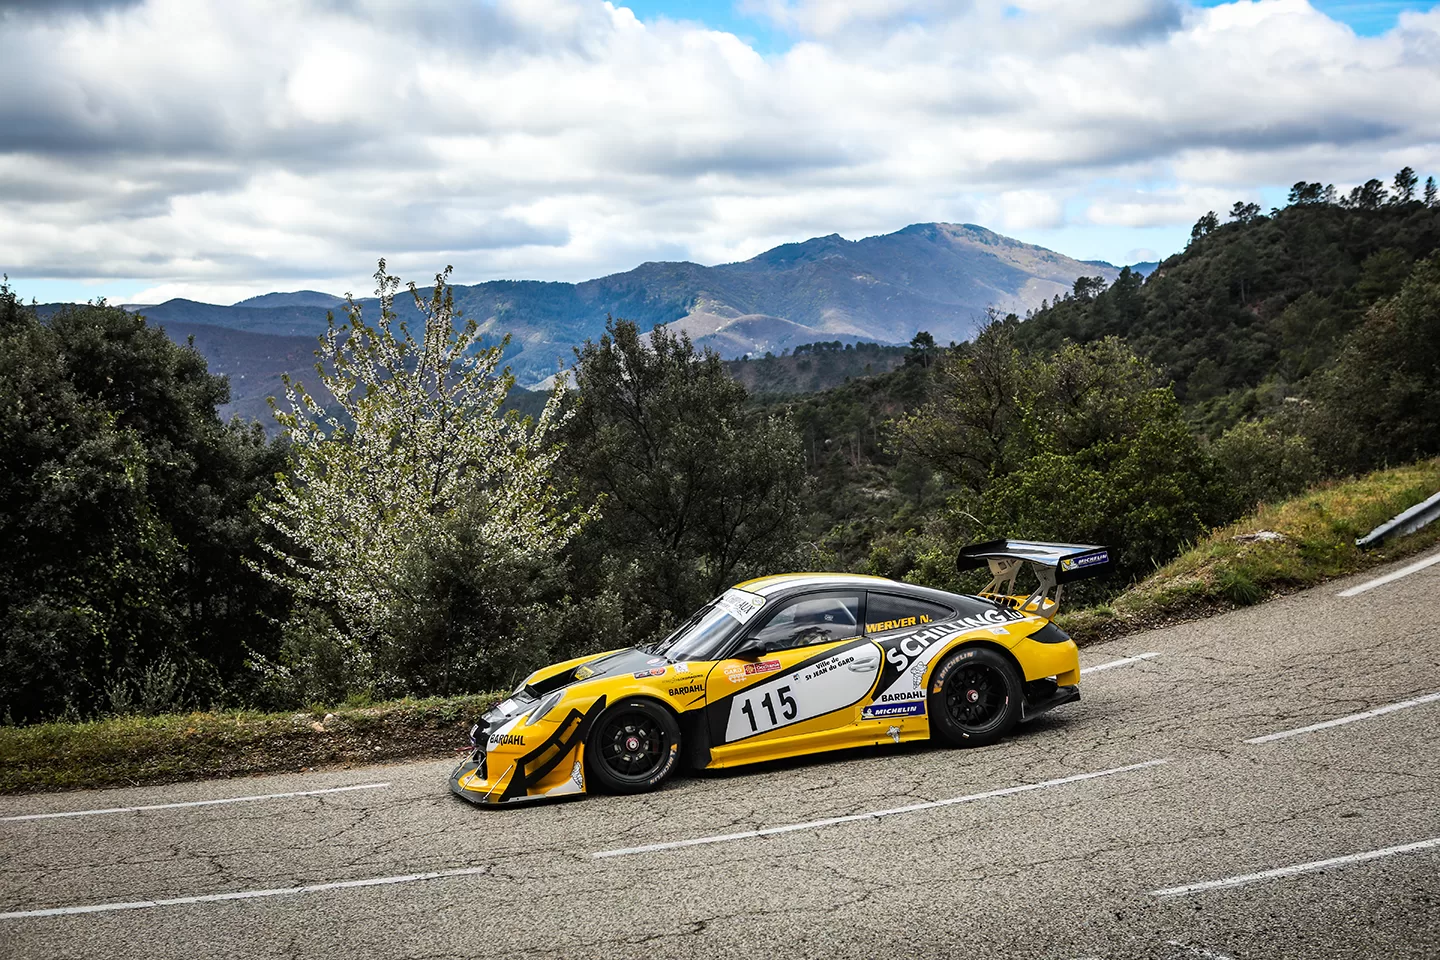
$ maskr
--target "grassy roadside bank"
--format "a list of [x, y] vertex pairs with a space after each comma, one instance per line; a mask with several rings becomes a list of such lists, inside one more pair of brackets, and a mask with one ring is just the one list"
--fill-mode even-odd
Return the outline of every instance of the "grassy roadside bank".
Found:
[[467, 744], [469, 723], [503, 694], [493, 693], [443, 699], [402, 700], [361, 708], [340, 708], [324, 713], [267, 713], [244, 711], [113, 718], [84, 723], [54, 723], [0, 729], [0, 793], [10, 793], [140, 785], [328, 767], [447, 757]]
[[1217, 530], [1176, 559], [1121, 594], [1111, 604], [1060, 614], [1056, 623], [1083, 644], [1240, 608], [1397, 560], [1440, 543], [1440, 522], [1389, 542], [1379, 549], [1359, 550], [1353, 541], [1392, 517], [1440, 491], [1440, 458], [1318, 486], [1291, 500], [1264, 506], [1247, 518]]
[[[494, 693], [447, 699], [404, 700], [361, 708], [338, 708], [328, 713], [199, 713], [0, 728], [0, 794], [148, 784], [452, 756], [467, 740], [468, 723], [502, 695]], [[1440, 522], [1371, 552], [1355, 548], [1354, 539], [1440, 489], [1440, 458], [1319, 487], [1289, 501], [1260, 508], [1253, 516], [1218, 530], [1183, 555], [1120, 595], [1111, 605], [1064, 613], [1057, 622], [1083, 644], [1256, 603], [1420, 552], [1440, 542]]]

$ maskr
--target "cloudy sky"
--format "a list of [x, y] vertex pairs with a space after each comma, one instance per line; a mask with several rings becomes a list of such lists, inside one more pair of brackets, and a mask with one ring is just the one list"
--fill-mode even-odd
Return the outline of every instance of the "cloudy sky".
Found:
[[450, 262], [460, 283], [500, 277], [581, 280], [656, 259], [741, 260], [778, 243], [836, 232], [853, 239], [931, 220], [974, 222], [1081, 258], [1128, 262], [1178, 250], [1196, 216], [1243, 199], [1274, 205], [1297, 178], [1347, 185], [1403, 167], [1440, 175], [1440, 5], [1432, 2], [1186, 2], [1174, 0], [639, 0], [628, 6], [591, 0], [141, 0], [0, 0], [0, 266], [25, 298], [156, 302], [176, 295], [223, 303], [275, 289], [367, 293], [376, 256], [418, 281]]

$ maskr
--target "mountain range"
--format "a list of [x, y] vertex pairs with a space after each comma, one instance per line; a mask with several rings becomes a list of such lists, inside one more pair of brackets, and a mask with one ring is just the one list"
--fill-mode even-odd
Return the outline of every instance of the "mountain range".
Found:
[[[1080, 275], [1114, 278], [1119, 270], [1106, 262], [1082, 261], [969, 224], [922, 223], [889, 234], [851, 241], [836, 234], [776, 247], [746, 261], [710, 266], [687, 262], [647, 262], [629, 271], [579, 283], [503, 280], [453, 287], [456, 306], [478, 322], [490, 341], [511, 336], [507, 359], [522, 386], [540, 385], [573, 359], [573, 348], [602, 334], [607, 316], [626, 318], [643, 326], [668, 325], [727, 358], [780, 353], [799, 344], [820, 341], [903, 343], [924, 329], [940, 343], [968, 339], [991, 307], [1023, 313], [1069, 290]], [[158, 305], [130, 305], [179, 341], [191, 336], [214, 370], [231, 376], [234, 412], [265, 417], [263, 398], [277, 392], [281, 372], [307, 370], [327, 313], [344, 301], [319, 290], [264, 294], [226, 307], [176, 298]], [[407, 295], [395, 300], [403, 318], [418, 320]], [[361, 300], [362, 308], [373, 317], [377, 301]]]

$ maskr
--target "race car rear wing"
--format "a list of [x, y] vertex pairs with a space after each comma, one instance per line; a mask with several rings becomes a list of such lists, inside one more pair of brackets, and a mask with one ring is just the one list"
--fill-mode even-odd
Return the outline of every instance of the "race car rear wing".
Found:
[[[1109, 565], [1108, 549], [1102, 546], [1007, 540], [997, 540], [972, 544], [962, 548], [957, 557], [957, 569], [963, 571], [988, 566], [992, 579], [980, 594], [1022, 611], [1052, 618], [1058, 610], [1064, 584], [1107, 572]], [[1015, 593], [1015, 582], [1021, 569], [1028, 566], [1039, 581], [1036, 589], [1023, 599]]]

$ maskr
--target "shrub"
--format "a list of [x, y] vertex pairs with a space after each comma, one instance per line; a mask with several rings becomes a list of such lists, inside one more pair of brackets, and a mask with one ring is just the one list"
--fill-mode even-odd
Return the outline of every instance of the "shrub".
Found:
[[1305, 436], [1284, 431], [1273, 420], [1247, 421], [1239, 423], [1224, 433], [1213, 445], [1213, 454], [1225, 486], [1232, 515], [1244, 514], [1261, 504], [1293, 496], [1322, 478], [1322, 468], [1309, 439]]

